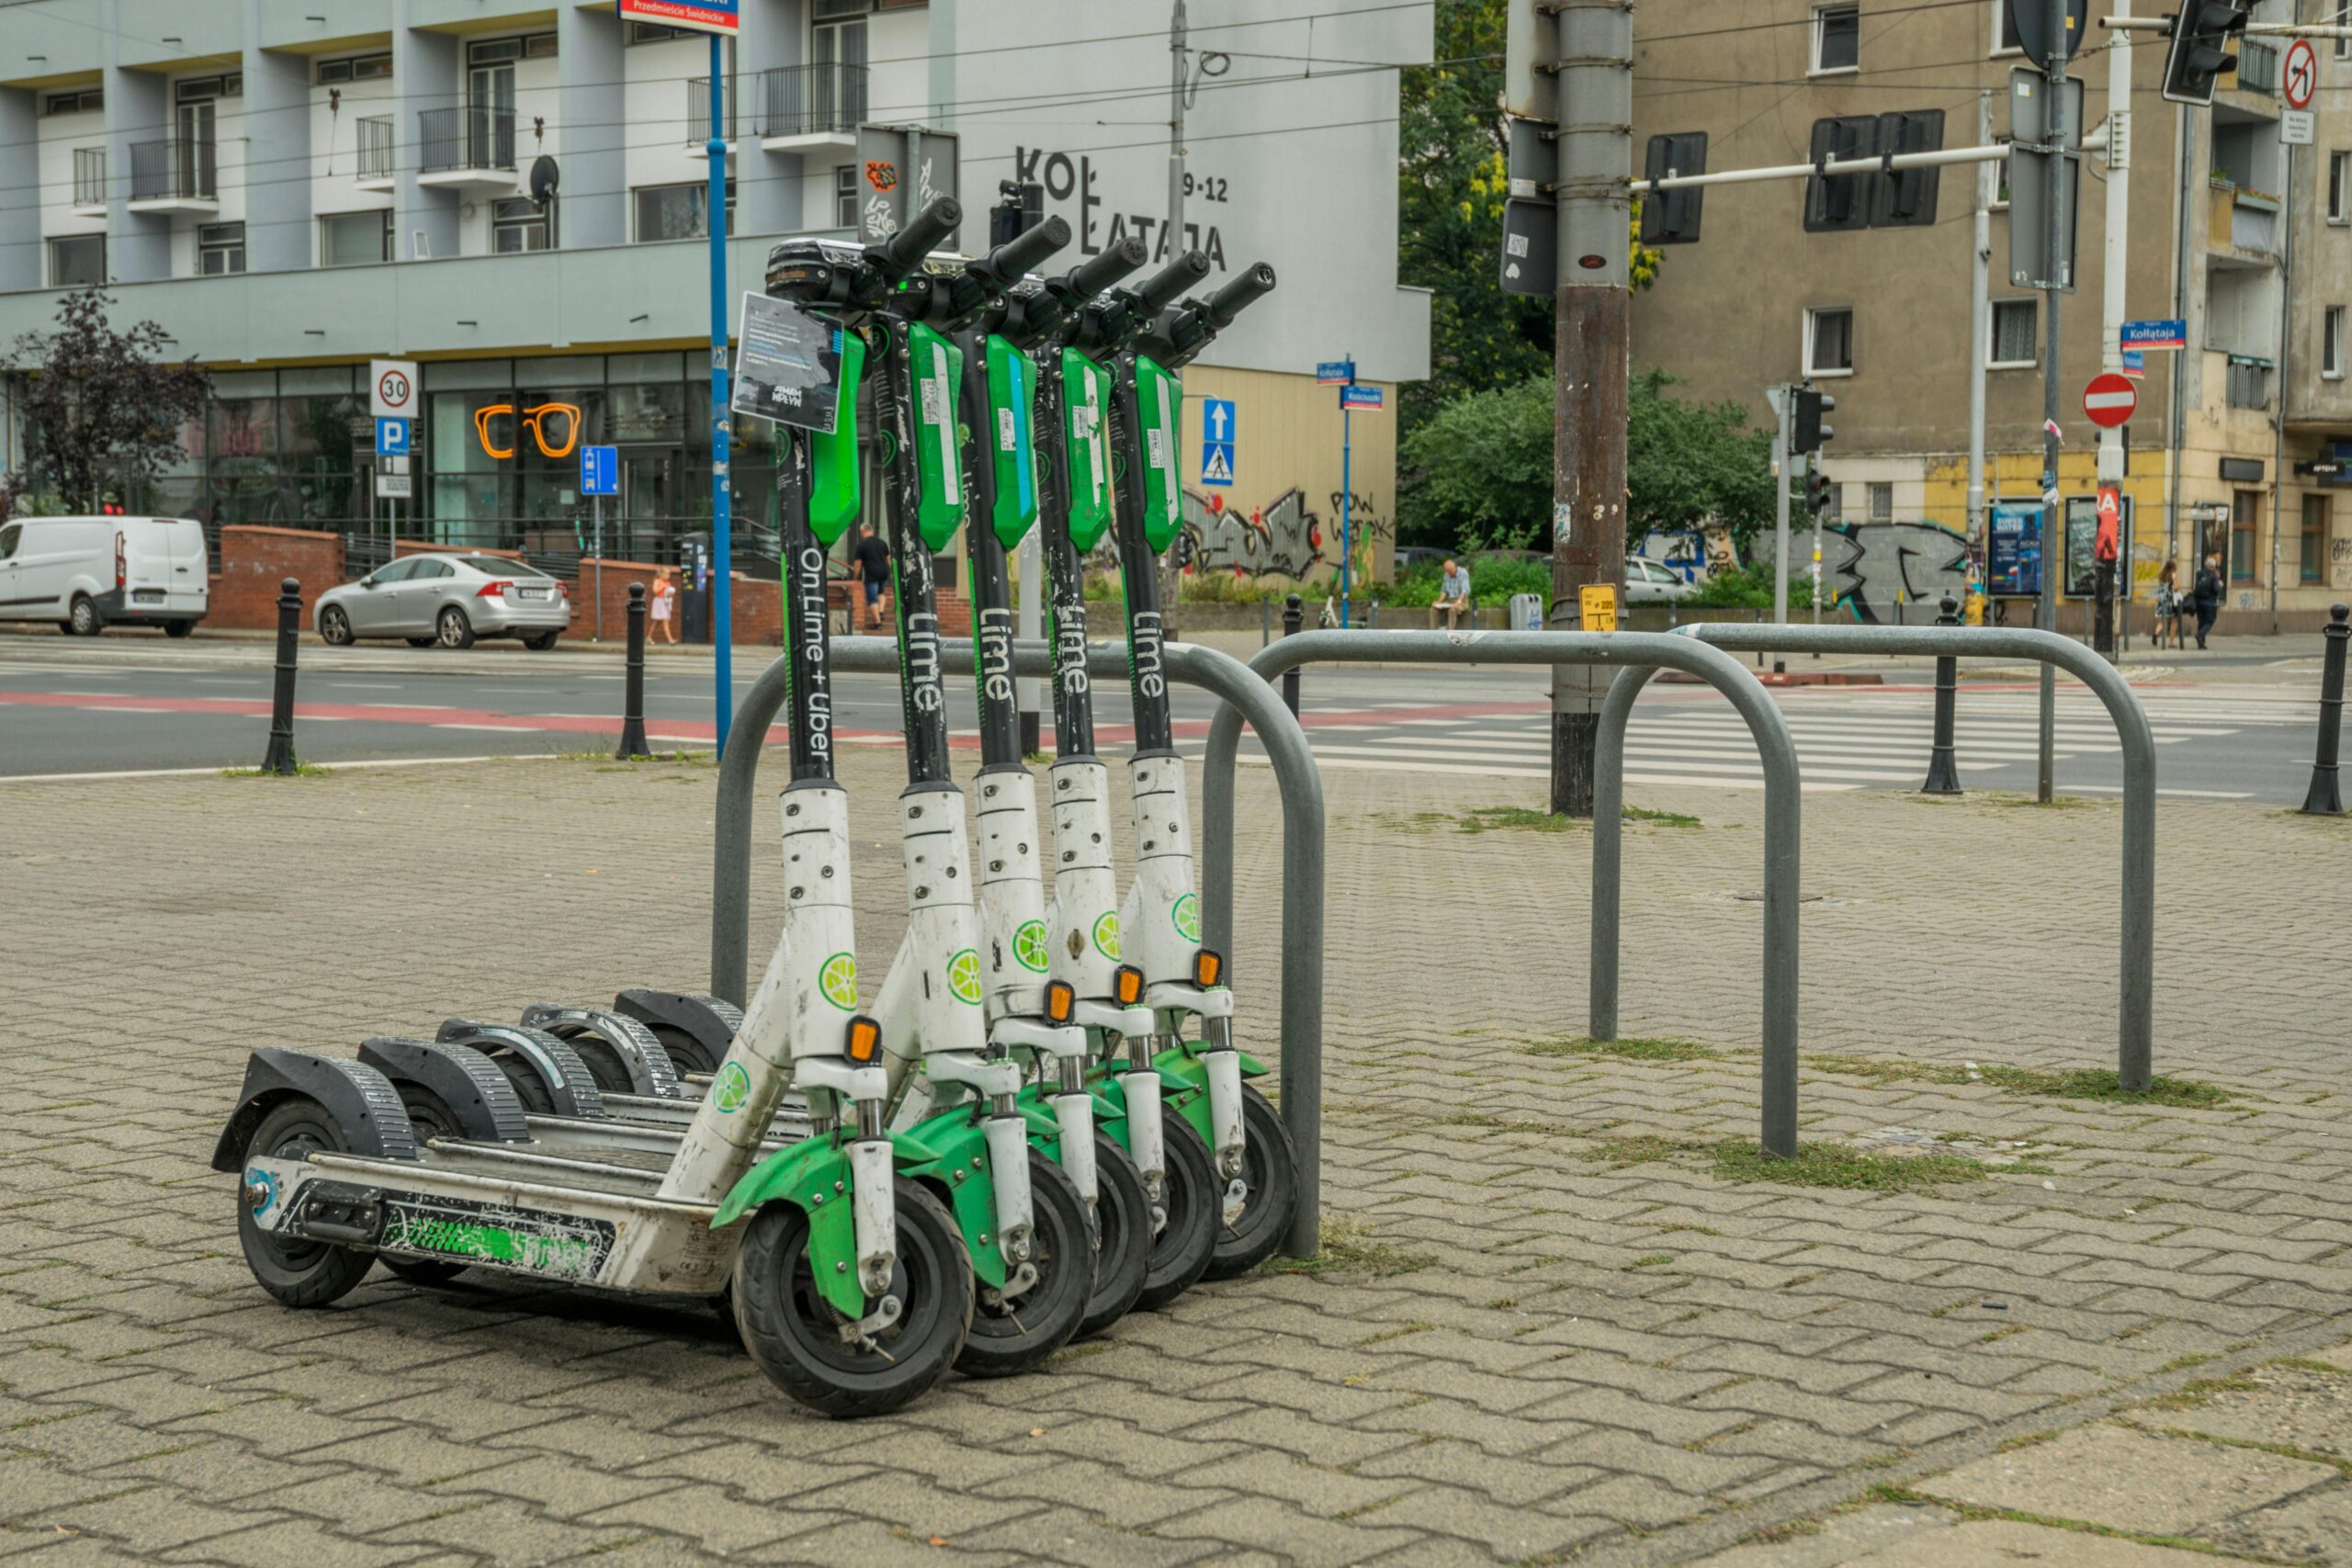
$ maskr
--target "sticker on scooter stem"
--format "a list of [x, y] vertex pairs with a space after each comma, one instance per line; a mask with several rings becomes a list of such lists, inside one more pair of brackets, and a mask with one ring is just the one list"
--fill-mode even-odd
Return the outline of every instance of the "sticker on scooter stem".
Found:
[[1097, 949], [1103, 956], [1115, 962], [1121, 958], [1122, 950], [1121, 932], [1117, 915], [1114, 912], [1102, 914], [1094, 924], [1091, 937]]
[[1041, 973], [1046, 970], [1049, 957], [1045, 923], [1038, 920], [1032, 920], [1022, 925], [1015, 932], [1013, 947], [1015, 956], [1020, 964], [1031, 970]]
[[845, 951], [831, 956], [823, 965], [819, 976], [820, 990], [826, 1000], [843, 1010], [854, 1012], [857, 1003], [857, 980], [855, 961], [853, 954]]
[[740, 1062], [729, 1061], [723, 1065], [715, 1080], [711, 1093], [712, 1103], [721, 1113], [731, 1114], [741, 1110], [749, 1100], [751, 1089], [747, 1071]]
[[1198, 943], [1200, 931], [1196, 895], [1187, 892], [1176, 900], [1170, 910], [1171, 921], [1177, 932], [1189, 942]]
[[967, 948], [950, 957], [946, 970], [946, 982], [951, 994], [963, 1002], [976, 1006], [980, 1003], [982, 995], [979, 961], [976, 950]]

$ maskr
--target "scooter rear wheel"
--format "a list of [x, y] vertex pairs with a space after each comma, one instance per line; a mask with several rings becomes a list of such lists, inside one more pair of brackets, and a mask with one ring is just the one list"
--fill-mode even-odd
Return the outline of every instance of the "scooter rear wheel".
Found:
[[1127, 1152], [1108, 1134], [1096, 1134], [1097, 1201], [1095, 1207], [1096, 1278], [1094, 1290], [1075, 1337], [1086, 1337], [1102, 1332], [1134, 1307], [1144, 1288], [1150, 1261], [1151, 1225], [1148, 1204], [1140, 1176]]
[[699, 1041], [684, 1030], [658, 1021], [646, 1021], [647, 1024], [669, 1056], [675, 1070], [681, 1076], [689, 1073], [714, 1074], [719, 1065]]
[[1290, 1226], [1298, 1199], [1295, 1146], [1278, 1110], [1255, 1088], [1244, 1084], [1242, 1100], [1245, 1139], [1244, 1176], [1249, 1194], [1238, 1221], [1225, 1223], [1220, 1195], [1218, 1235], [1204, 1279], [1224, 1280], [1248, 1272], [1274, 1253]]
[[808, 1250], [808, 1215], [796, 1204], [776, 1201], [762, 1209], [748, 1228], [734, 1269], [733, 1306], [743, 1342], [760, 1370], [794, 1399], [823, 1416], [852, 1418], [888, 1414], [918, 1399], [946, 1373], [964, 1344], [973, 1308], [973, 1277], [968, 1255], [957, 1226], [936, 1199], [912, 1181], [897, 1179], [895, 1189], [898, 1258], [889, 1290], [904, 1305], [899, 1319], [866, 1346], [841, 1338], [842, 1317], [817, 1291]]
[[1170, 1303], [1202, 1277], [1210, 1263], [1218, 1225], [1220, 1194], [1209, 1149], [1198, 1134], [1181, 1116], [1171, 1113], [1164, 1120], [1162, 1140], [1165, 1161], [1167, 1223], [1155, 1237], [1145, 1286], [1136, 1302], [1139, 1309], [1155, 1311]]
[[1033, 1148], [1027, 1150], [1032, 1199], [1031, 1262], [1038, 1273], [1035, 1282], [1012, 1300], [990, 1303], [988, 1287], [979, 1286], [969, 1335], [955, 1365], [968, 1377], [990, 1378], [1012, 1375], [1041, 1364], [1075, 1336], [1093, 1293], [1096, 1277], [1095, 1253], [1084, 1203], [1074, 1183], [1057, 1164]]
[[[294, 1308], [322, 1306], [342, 1297], [364, 1280], [374, 1262], [374, 1254], [324, 1242], [282, 1239], [260, 1227], [249, 1205], [239, 1196], [238, 1230], [244, 1257], [258, 1284], [283, 1305]], [[334, 1120], [317, 1100], [297, 1096], [277, 1104], [262, 1120], [246, 1147], [246, 1158], [304, 1158], [318, 1152], [348, 1152]]]

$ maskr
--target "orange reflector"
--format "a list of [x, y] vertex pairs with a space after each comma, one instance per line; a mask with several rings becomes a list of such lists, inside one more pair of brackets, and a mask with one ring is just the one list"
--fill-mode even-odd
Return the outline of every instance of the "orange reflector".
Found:
[[1074, 987], [1065, 981], [1050, 981], [1046, 990], [1046, 1010], [1049, 1021], [1057, 1024], [1068, 1022], [1074, 1010], [1075, 997]]
[[1222, 956], [1215, 951], [1204, 948], [1195, 953], [1193, 968], [1194, 985], [1201, 988], [1211, 988], [1219, 985], [1222, 978]]
[[846, 1053], [853, 1063], [861, 1066], [871, 1065], [879, 1053], [881, 1032], [878, 1021], [868, 1016], [859, 1015], [852, 1018], [847, 1028], [846, 1040]]
[[1144, 977], [1140, 969], [1131, 965], [1120, 965], [1114, 973], [1115, 997], [1121, 1006], [1133, 1006], [1138, 1002], [1143, 992]]

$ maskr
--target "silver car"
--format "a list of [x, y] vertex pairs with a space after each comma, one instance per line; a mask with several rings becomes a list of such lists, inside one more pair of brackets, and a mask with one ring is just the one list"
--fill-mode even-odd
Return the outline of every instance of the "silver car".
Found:
[[534, 650], [550, 649], [574, 615], [564, 583], [515, 558], [452, 552], [407, 555], [360, 580], [322, 593], [314, 607], [314, 626], [325, 643], [344, 647], [361, 637], [403, 637], [413, 647], [469, 648], [481, 637], [513, 637]]
[[1697, 586], [1670, 567], [1638, 557], [1628, 557], [1626, 562], [1626, 604], [1631, 604], [1668, 603], [1686, 599], [1698, 592]]

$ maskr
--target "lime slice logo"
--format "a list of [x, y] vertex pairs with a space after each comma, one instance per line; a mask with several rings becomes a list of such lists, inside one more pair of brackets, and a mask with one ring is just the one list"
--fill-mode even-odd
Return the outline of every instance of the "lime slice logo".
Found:
[[1044, 972], [1049, 964], [1046, 926], [1042, 921], [1033, 920], [1022, 925], [1015, 933], [1013, 946], [1016, 958], [1024, 966], [1035, 972]]
[[1200, 931], [1196, 896], [1187, 892], [1176, 901], [1171, 909], [1171, 920], [1176, 931], [1189, 942], [1198, 943]]
[[979, 962], [976, 951], [967, 948], [951, 956], [946, 968], [946, 978], [949, 990], [957, 999], [976, 1006], [981, 1001], [981, 984]]
[[747, 1071], [740, 1062], [729, 1060], [723, 1065], [714, 1083], [711, 1097], [714, 1106], [722, 1113], [731, 1114], [741, 1110], [748, 1100], [751, 1088]]
[[851, 953], [845, 951], [831, 956], [822, 966], [819, 977], [821, 993], [828, 1001], [843, 1010], [854, 1011], [857, 1004], [857, 979], [855, 960]]
[[1105, 912], [1093, 925], [1092, 936], [1095, 946], [1103, 956], [1115, 962], [1122, 957], [1121, 935], [1118, 919], [1114, 912]]

